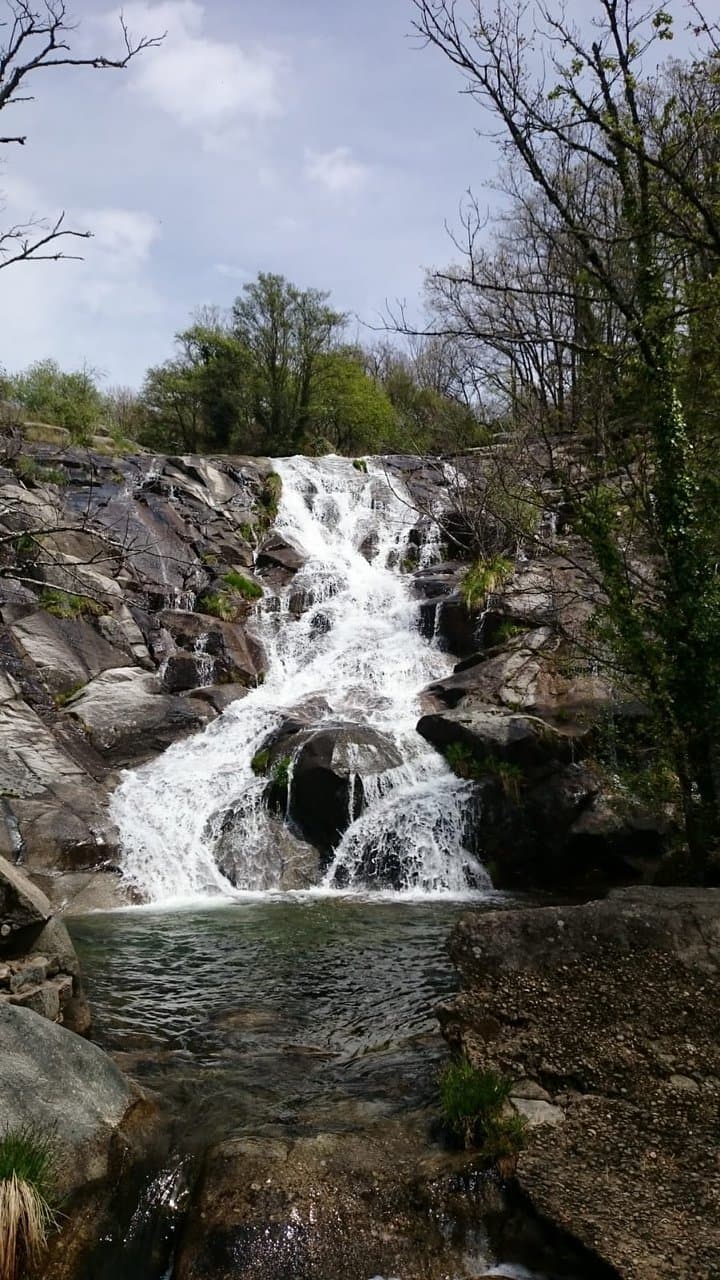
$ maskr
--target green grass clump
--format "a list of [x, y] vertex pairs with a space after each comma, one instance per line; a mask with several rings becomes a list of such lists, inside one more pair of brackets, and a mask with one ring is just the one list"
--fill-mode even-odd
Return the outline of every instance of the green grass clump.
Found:
[[72, 619], [84, 616], [98, 617], [103, 615], [106, 610], [100, 603], [87, 596], [73, 594], [53, 588], [46, 588], [40, 593], [39, 603], [45, 610], [53, 616], [62, 619]]
[[0, 1139], [0, 1280], [19, 1280], [37, 1265], [47, 1242], [48, 1235], [57, 1224], [53, 1203], [56, 1179], [56, 1160], [53, 1140], [28, 1126], [15, 1129], [8, 1129]]
[[360, 458], [354, 458], [352, 464], [354, 469], [364, 474], [367, 474], [368, 468], [366, 459]]
[[267, 773], [270, 761], [270, 750], [266, 748], [257, 752], [252, 759], [251, 764], [251, 768], [256, 775], [263, 775]]
[[487, 560], [479, 559], [466, 573], [460, 585], [460, 591], [467, 608], [476, 608], [483, 604], [487, 596], [498, 589], [512, 575], [515, 566], [512, 561], [500, 555], [496, 555]]
[[498, 781], [506, 797], [516, 802], [520, 799], [520, 792], [525, 780], [525, 776], [520, 766], [507, 761], [500, 761], [490, 756], [478, 759], [470, 747], [463, 742], [453, 742], [445, 748], [445, 759], [452, 770], [458, 777], [468, 780], [477, 781], [486, 777], [492, 777]]
[[63, 486], [67, 484], [68, 478], [65, 472], [58, 468], [44, 467], [33, 457], [26, 455], [21, 455], [15, 462], [15, 472], [23, 482], [32, 484], [49, 483]]
[[444, 1122], [453, 1137], [465, 1148], [477, 1148], [489, 1163], [504, 1162], [514, 1159], [522, 1145], [524, 1134], [524, 1123], [520, 1115], [503, 1115], [503, 1110], [510, 1096], [512, 1084], [509, 1079], [492, 1070], [480, 1071], [464, 1057], [448, 1064], [440, 1076], [440, 1098]]
[[245, 599], [250, 600], [254, 600], [262, 597], [263, 591], [260, 585], [241, 574], [231, 570], [223, 575], [223, 581], [231, 590], [239, 594]]
[[229, 622], [237, 621], [241, 611], [240, 601], [229, 592], [222, 591], [217, 593], [209, 593], [201, 596], [197, 603], [198, 612]]

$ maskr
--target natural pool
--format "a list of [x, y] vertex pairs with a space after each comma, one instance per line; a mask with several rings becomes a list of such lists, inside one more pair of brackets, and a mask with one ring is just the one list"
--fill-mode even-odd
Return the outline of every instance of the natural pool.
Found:
[[[437, 1108], [437, 1073], [447, 1054], [435, 1017], [436, 1006], [454, 992], [457, 980], [446, 951], [448, 932], [467, 903], [281, 895], [172, 911], [138, 910], [85, 916], [69, 923], [82, 962], [95, 1018], [95, 1036], [133, 1077], [160, 1095], [173, 1116], [173, 1153], [164, 1169], [150, 1178], [139, 1205], [100, 1250], [87, 1280], [117, 1280], [131, 1271], [135, 1280], [156, 1280], [173, 1275], [172, 1240], [176, 1224], [167, 1208], [181, 1199], [174, 1171], [214, 1142], [250, 1138], [256, 1145], [342, 1139], [347, 1142], [349, 1179], [356, 1144], [396, 1132], [429, 1156], [440, 1149], [432, 1131]], [[448, 1239], [448, 1277], [586, 1275], [548, 1253], [538, 1235], [489, 1228], [470, 1203], [463, 1225], [449, 1219], [443, 1227]], [[259, 1271], [237, 1270], [237, 1276], [292, 1274], [269, 1265]], [[429, 1211], [437, 1235], [439, 1208]], [[480, 1184], [469, 1182], [473, 1199]]]

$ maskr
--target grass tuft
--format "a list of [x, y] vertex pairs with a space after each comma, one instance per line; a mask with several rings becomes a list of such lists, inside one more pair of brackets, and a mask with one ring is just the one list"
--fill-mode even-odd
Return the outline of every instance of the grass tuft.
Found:
[[100, 603], [87, 596], [76, 594], [72, 594], [52, 588], [46, 588], [40, 593], [39, 600], [40, 605], [53, 616], [62, 619], [71, 619], [84, 616], [98, 617], [103, 615], [106, 611]]
[[476, 1148], [487, 1162], [498, 1164], [503, 1172], [509, 1171], [523, 1145], [525, 1130], [524, 1119], [516, 1114], [506, 1115], [503, 1111], [511, 1093], [512, 1081], [492, 1070], [480, 1071], [463, 1057], [448, 1064], [440, 1076], [440, 1099], [444, 1121], [453, 1138], [465, 1148]]
[[481, 606], [489, 595], [498, 590], [514, 571], [515, 566], [512, 561], [500, 555], [496, 555], [486, 560], [479, 559], [466, 573], [460, 585], [460, 592], [467, 607], [471, 609]]
[[36, 1266], [46, 1246], [48, 1235], [58, 1224], [52, 1204], [56, 1175], [54, 1146], [51, 1140], [28, 1126], [12, 1130], [7, 1130], [0, 1140], [0, 1280], [18, 1280]]
[[253, 600], [261, 598], [263, 593], [261, 586], [244, 575], [232, 570], [223, 575], [223, 582], [227, 585], [230, 590], [239, 594], [245, 599], [249, 600]]

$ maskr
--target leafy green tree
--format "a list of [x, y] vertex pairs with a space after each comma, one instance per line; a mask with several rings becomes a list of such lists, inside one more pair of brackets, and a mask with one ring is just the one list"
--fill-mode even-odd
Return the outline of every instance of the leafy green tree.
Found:
[[299, 449], [311, 425], [311, 409], [320, 359], [333, 349], [345, 324], [345, 317], [328, 305], [328, 293], [315, 289], [301, 290], [280, 275], [260, 273], [255, 281], [247, 284], [233, 306], [234, 336], [252, 358], [253, 372], [252, 388], [254, 419], [262, 431], [266, 448], [274, 450]]
[[[672, 38], [675, 5], [642, 5], [635, 0], [598, 0], [590, 37], [573, 25], [563, 10], [542, 0], [537, 4], [414, 0], [419, 31], [460, 69], [472, 100], [500, 126], [512, 197], [527, 211], [535, 194], [542, 200], [545, 243], [563, 252], [572, 269], [551, 292], [571, 296], [578, 327], [567, 341], [581, 357], [581, 392], [589, 377], [608, 388], [598, 401], [587, 401], [596, 448], [556, 471], [579, 530], [589, 544], [605, 600], [600, 624], [602, 640], [655, 715], [656, 730], [672, 758], [681, 789], [688, 845], [698, 876], [707, 875], [720, 845], [720, 595], [718, 506], [707, 501], [717, 483], [707, 469], [717, 450], [717, 428], [688, 396], [688, 354], [703, 347], [702, 333], [715, 321], [720, 243], [720, 204], [716, 162], [707, 163], [717, 147], [720, 50], [717, 33], [691, 4], [700, 45], [691, 65], [679, 74], [685, 84], [706, 89], [682, 99], [672, 74], [647, 75], [659, 42]], [[525, 287], [508, 279], [506, 293]], [[610, 343], [605, 320], [613, 320]], [[544, 57], [529, 58], [531, 46]]]
[[369, 376], [364, 369], [361, 354], [351, 349], [340, 349], [318, 358], [315, 374], [315, 390], [309, 412], [313, 430], [322, 441], [327, 441], [336, 453], [347, 454], [377, 452], [396, 447], [398, 442], [397, 417], [391, 401], [382, 387]]

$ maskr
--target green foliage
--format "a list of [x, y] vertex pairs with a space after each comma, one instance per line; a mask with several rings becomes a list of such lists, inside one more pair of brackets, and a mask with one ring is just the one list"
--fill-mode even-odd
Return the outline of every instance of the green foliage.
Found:
[[243, 608], [237, 593], [233, 592], [220, 591], [220, 592], [203, 594], [197, 601], [197, 610], [201, 613], [228, 622], [235, 622], [242, 614]]
[[289, 785], [292, 757], [287, 756], [279, 759], [274, 763], [272, 771], [272, 780], [275, 785], [286, 791]]
[[0, 1139], [0, 1180], [6, 1180], [14, 1176], [32, 1184], [47, 1199], [53, 1194], [56, 1171], [56, 1151], [55, 1144], [51, 1136], [42, 1133], [31, 1126], [23, 1126], [16, 1129], [7, 1129]]
[[510, 1096], [512, 1084], [509, 1079], [492, 1070], [480, 1071], [465, 1058], [459, 1058], [446, 1065], [439, 1079], [441, 1110], [446, 1127], [457, 1141], [465, 1148], [477, 1147], [488, 1162], [504, 1161], [517, 1155], [523, 1143], [524, 1129], [522, 1119], [516, 1115], [504, 1116], [503, 1110]]
[[345, 316], [328, 305], [329, 294], [316, 289], [301, 290], [280, 275], [260, 272], [256, 280], [245, 285], [233, 308], [233, 337], [250, 357], [253, 416], [266, 443], [276, 449], [299, 449], [312, 424], [312, 406], [317, 390], [318, 370], [323, 357], [332, 351], [345, 323]]
[[488, 755], [479, 759], [467, 744], [458, 741], [449, 744], [445, 749], [445, 759], [455, 774], [463, 779], [476, 781], [489, 777], [496, 779], [507, 797], [515, 802], [519, 800], [520, 790], [525, 780], [525, 775], [519, 766], [510, 762], [502, 761]]
[[101, 617], [106, 611], [105, 607], [99, 602], [87, 596], [65, 592], [55, 588], [49, 587], [42, 590], [39, 597], [39, 603], [45, 610], [53, 616], [62, 619], [71, 619], [79, 617]]
[[66, 690], [56, 694], [54, 698], [55, 706], [60, 709], [67, 705], [77, 693], [85, 687], [85, 682], [81, 681], [75, 683]]
[[496, 555], [486, 560], [479, 559], [467, 572], [460, 585], [461, 594], [468, 608], [472, 609], [482, 606], [488, 595], [498, 590], [514, 571], [515, 566], [512, 561], [500, 555]]
[[18, 457], [14, 464], [14, 469], [19, 478], [26, 484], [53, 484], [64, 487], [68, 481], [67, 473], [59, 468], [47, 467], [42, 466], [34, 456], [23, 454]]
[[46, 359], [31, 364], [24, 372], [8, 377], [6, 383], [6, 396], [21, 403], [26, 419], [36, 418], [66, 428], [77, 443], [88, 443], [93, 429], [102, 417], [103, 401], [92, 371], [87, 369], [66, 373], [54, 360]]
[[257, 752], [254, 756], [251, 762], [251, 768], [254, 773], [260, 775], [266, 774], [268, 770], [270, 761], [270, 750], [266, 748]]
[[[359, 353], [351, 348], [342, 348], [318, 358], [315, 387], [309, 410], [309, 417], [313, 430], [319, 432], [331, 445], [331, 451], [346, 455], [362, 449], [372, 452], [381, 452], [397, 442], [396, 415], [391, 402], [383, 388], [366, 373]], [[361, 459], [355, 459], [356, 470], [368, 469]]]
[[516, 623], [509, 619], [505, 619], [499, 623], [494, 630], [492, 638], [493, 646], [502, 646], [515, 638], [519, 635], [527, 633], [528, 629], [526, 625]]
[[229, 571], [223, 575], [223, 580], [228, 587], [234, 592], [239, 593], [245, 600], [255, 600], [261, 598], [263, 594], [262, 587], [257, 583], [249, 579], [243, 575], [235, 571]]
[[261, 508], [260, 521], [262, 528], [268, 528], [277, 517], [282, 489], [282, 481], [280, 475], [272, 471], [264, 480], [259, 500]]
[[362, 458], [354, 458], [352, 464], [354, 469], [364, 474], [367, 474], [367, 460]]

